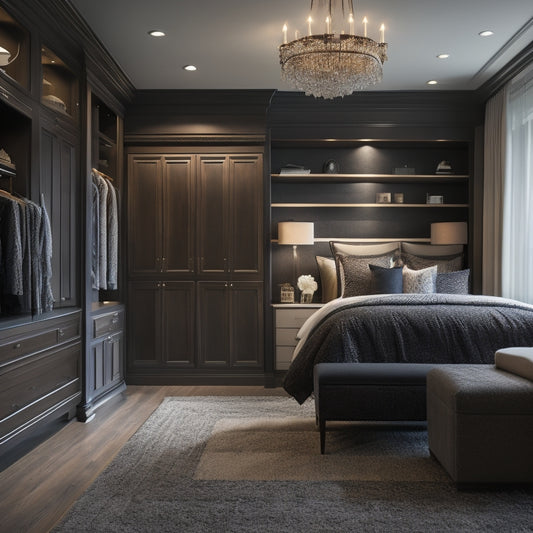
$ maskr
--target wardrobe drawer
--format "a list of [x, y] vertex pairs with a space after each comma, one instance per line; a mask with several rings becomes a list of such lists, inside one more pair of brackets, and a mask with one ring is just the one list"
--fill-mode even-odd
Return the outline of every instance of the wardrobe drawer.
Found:
[[94, 328], [94, 338], [95, 338], [111, 333], [122, 330], [123, 326], [123, 311], [117, 311], [115, 312], [109, 313], [95, 317], [93, 320]]
[[11, 430], [61, 401], [79, 392], [81, 387], [80, 378], [81, 344], [77, 343], [54, 351], [46, 352], [34, 358], [29, 358], [26, 363], [8, 370], [13, 367], [6, 367], [6, 371], [0, 373], [0, 435], [4, 435]]
[[[80, 334], [80, 323], [79, 316], [77, 313], [74, 317], [56, 319], [46, 323], [39, 323], [20, 333], [15, 328], [12, 335], [0, 340], [0, 363], [6, 362], [51, 348], [57, 345], [79, 338]], [[39, 329], [35, 329], [38, 325]]]
[[14, 359], [36, 352], [40, 351], [53, 346], [57, 343], [58, 333], [56, 329], [52, 329], [35, 335], [22, 338], [0, 346], [0, 361], [6, 361]]

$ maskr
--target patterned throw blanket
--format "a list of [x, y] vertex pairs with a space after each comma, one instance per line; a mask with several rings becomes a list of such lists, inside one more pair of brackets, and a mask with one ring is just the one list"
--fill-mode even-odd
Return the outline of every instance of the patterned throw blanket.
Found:
[[515, 346], [533, 346], [533, 306], [504, 298], [470, 295], [426, 294], [396, 294], [391, 295], [364, 296], [335, 300], [327, 304], [310, 318], [299, 332], [300, 341], [295, 351], [295, 355], [283, 382], [283, 388], [301, 404], [313, 392], [313, 369], [315, 364], [323, 362], [384, 362], [493, 364], [495, 351], [501, 348]]

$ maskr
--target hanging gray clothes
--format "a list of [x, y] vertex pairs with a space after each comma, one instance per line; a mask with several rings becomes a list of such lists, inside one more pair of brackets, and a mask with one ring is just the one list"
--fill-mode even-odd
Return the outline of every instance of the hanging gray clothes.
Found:
[[41, 254], [42, 246], [40, 231], [42, 220], [42, 212], [40, 207], [32, 202], [28, 201], [26, 206], [30, 211], [30, 238], [31, 260], [31, 297], [32, 313], [41, 315], [42, 311], [41, 298], [42, 276]]
[[93, 180], [92, 185], [92, 212], [91, 229], [92, 237], [91, 260], [91, 285], [93, 289], [97, 290], [100, 288], [99, 281], [99, 245], [100, 247], [99, 230], [100, 215], [99, 206], [99, 191], [97, 183], [98, 176], [92, 171], [92, 176]]
[[23, 262], [22, 266], [23, 274], [23, 287], [22, 306], [21, 311], [24, 313], [31, 313], [32, 307], [32, 303], [31, 296], [32, 292], [31, 285], [32, 280], [31, 277], [31, 215], [27, 202], [23, 203], [19, 203], [19, 207], [21, 216], [21, 237], [23, 257]]
[[0, 279], [2, 294], [19, 296], [23, 294], [23, 250], [21, 238], [20, 216], [19, 203], [15, 200], [0, 195], [0, 238], [2, 242], [2, 262], [0, 266]]
[[108, 186], [105, 179], [100, 176], [97, 176], [97, 183], [99, 195], [99, 237], [99, 259], [98, 263], [99, 271], [99, 288], [103, 289], [107, 289], [107, 206]]
[[114, 187], [111, 183], [108, 183], [107, 210], [107, 289], [112, 290], [117, 290], [118, 259], [118, 218], [117, 193]]
[[43, 312], [52, 311], [54, 302], [52, 287], [52, 235], [49, 217], [46, 208], [43, 195], [41, 193], [41, 214], [42, 212], [41, 228], [40, 232], [42, 244], [41, 253], [42, 276], [41, 297], [41, 305]]

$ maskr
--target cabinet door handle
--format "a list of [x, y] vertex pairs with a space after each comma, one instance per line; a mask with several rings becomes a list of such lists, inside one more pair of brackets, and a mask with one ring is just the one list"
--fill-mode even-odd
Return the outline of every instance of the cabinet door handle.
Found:
[[230, 283], [230, 288], [233, 288], [234, 287], [233, 283]]
[[166, 287], [166, 283], [162, 283], [162, 286], [163, 288]]
[[194, 269], [194, 261], [192, 257], [191, 256], [188, 260], [188, 267], [190, 271], [193, 271]]

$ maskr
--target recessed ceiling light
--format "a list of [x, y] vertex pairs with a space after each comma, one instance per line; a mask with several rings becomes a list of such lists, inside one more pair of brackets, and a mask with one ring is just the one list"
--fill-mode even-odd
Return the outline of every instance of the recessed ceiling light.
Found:
[[437, 54], [437, 58], [442, 59], [446, 59], [450, 57], [450, 55], [446, 53], [443, 53], [438, 55]]
[[184, 70], [192, 72], [197, 70], [197, 67], [193, 65], [185, 65], [183, 68]]
[[479, 35], [483, 37], [491, 36], [495, 33], [493, 31], [489, 30], [484, 30], [479, 33]]
[[162, 37], [166, 35], [165, 32], [164, 32], [160, 30], [152, 30], [148, 32], [149, 35], [155, 37]]
[[427, 84], [430, 85], [437, 85], [438, 83], [438, 81], [436, 80], [431, 80], [427, 81]]

